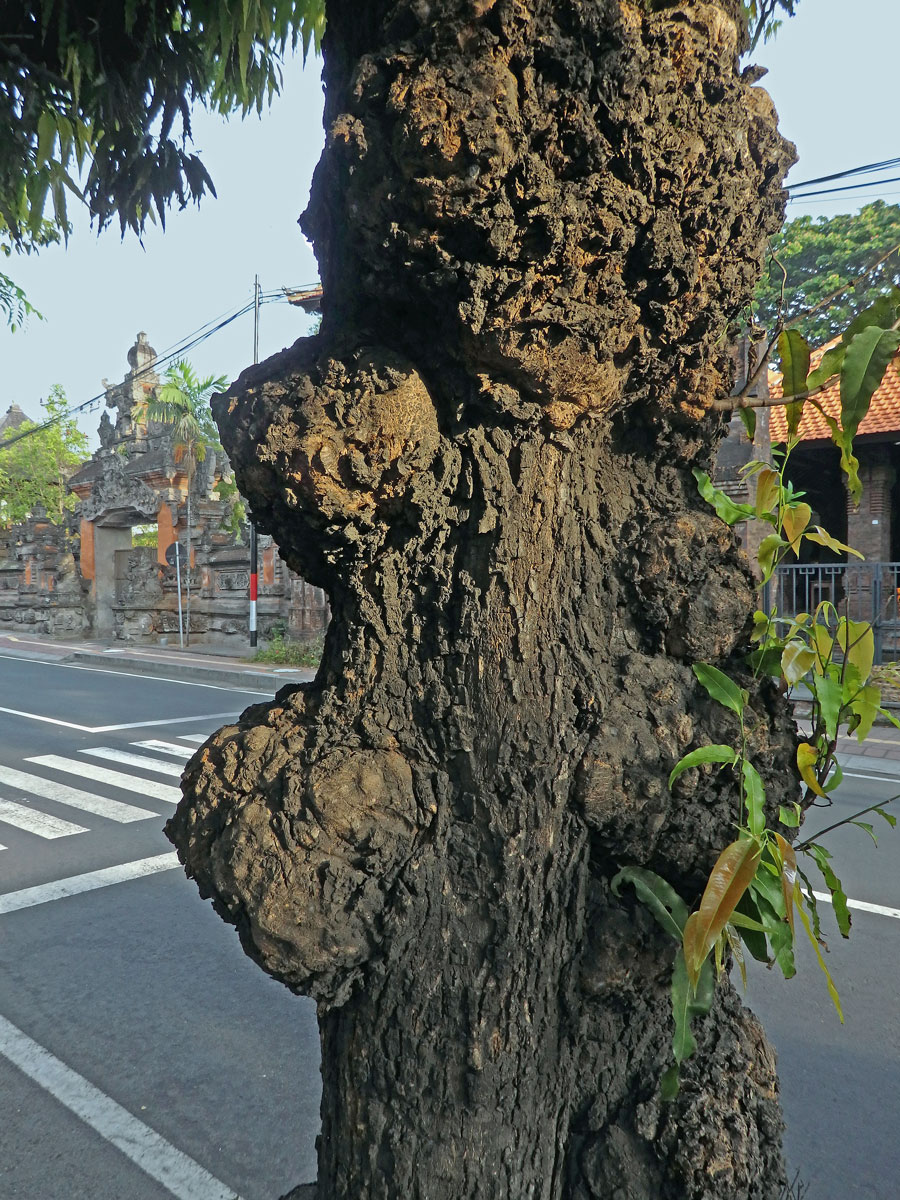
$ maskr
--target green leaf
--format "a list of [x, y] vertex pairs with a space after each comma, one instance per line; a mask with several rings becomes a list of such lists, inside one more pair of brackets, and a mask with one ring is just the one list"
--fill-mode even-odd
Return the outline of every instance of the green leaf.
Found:
[[840, 393], [841, 397], [841, 424], [845, 435], [850, 438], [854, 436], [868, 409], [872, 396], [882, 380], [884, 373], [900, 346], [900, 332], [872, 325], [857, 333], [848, 344], [841, 373]]
[[897, 824], [897, 818], [880, 807], [875, 807], [873, 811], [883, 818], [893, 829]]
[[[761, 921], [765, 928], [774, 960], [780, 968], [785, 979], [791, 979], [796, 973], [793, 946], [793, 935], [783, 908], [784, 903], [780, 881], [767, 871], [760, 871], [750, 886]], [[750, 947], [745, 935], [745, 943]]]
[[842, 687], [840, 679], [833, 676], [830, 671], [823, 674], [813, 674], [810, 683], [819, 705], [821, 716], [825, 724], [826, 736], [830, 742], [836, 738], [842, 703]]
[[703, 663], [695, 663], [691, 668], [700, 683], [714, 700], [738, 714], [742, 714], [745, 704], [745, 695], [739, 687], [725, 674], [713, 666]]
[[877, 837], [874, 831], [874, 826], [868, 822], [858, 821], [851, 821], [850, 823], [860, 828], [866, 832], [877, 847], [878, 844]]
[[813, 858], [823, 876], [826, 885], [831, 895], [835, 914], [840, 933], [845, 938], [849, 937], [850, 929], [852, 921], [847, 903], [847, 898], [840, 880], [836, 875], [830, 865], [829, 860], [831, 856], [824, 846], [811, 842], [806, 848], [805, 852]]
[[840, 371], [846, 350], [846, 345], [842, 343], [824, 352], [817, 367], [810, 374], [807, 380], [807, 389], [811, 391], [825, 384], [829, 379]]
[[686, 771], [701, 764], [716, 763], [729, 764], [735, 762], [737, 755], [733, 748], [725, 745], [713, 744], [701, 747], [688, 753], [680, 759], [671, 772], [668, 783], [670, 789], [676, 779]]
[[828, 990], [841, 1022], [844, 1020], [839, 996], [821, 952], [819, 941], [810, 925], [809, 919], [805, 911], [799, 884], [795, 890], [794, 896], [796, 909], [806, 932], [816, 954], [819, 965], [826, 978]]
[[611, 889], [616, 896], [620, 896], [620, 888], [623, 883], [631, 883], [634, 887], [639, 899], [651, 912], [663, 929], [671, 935], [677, 942], [681, 942], [684, 926], [688, 917], [688, 908], [683, 900], [667, 881], [653, 872], [636, 866], [628, 866], [621, 869], [611, 881]]
[[748, 437], [751, 443], [755, 440], [757, 420], [755, 409], [744, 407], [739, 407], [738, 410], [739, 415]]
[[857, 334], [870, 327], [875, 327], [886, 330], [890, 329], [896, 322], [898, 314], [896, 297], [889, 295], [883, 295], [877, 297], [873, 303], [857, 315], [844, 331], [842, 335], [842, 340], [845, 347], [850, 343]]
[[762, 780], [757, 770], [745, 759], [741, 763], [743, 797], [747, 813], [748, 828], [753, 836], [757, 838], [761, 836], [766, 826], [764, 810], [765, 792]]
[[782, 824], [789, 828], [799, 828], [801, 821], [801, 809], [799, 804], [795, 802], [790, 808], [783, 806], [779, 806], [779, 819]]
[[787, 397], [806, 392], [810, 360], [810, 348], [805, 338], [795, 329], [787, 329], [778, 336], [777, 351], [781, 361], [783, 395]]
[[776, 533], [772, 533], [763, 539], [758, 549], [757, 556], [762, 574], [762, 583], [768, 582], [774, 572], [777, 560], [776, 556], [779, 550], [786, 547], [787, 543]]
[[709, 478], [704, 472], [694, 468], [693, 473], [698, 485], [698, 490], [700, 494], [714, 509], [719, 517], [728, 525], [733, 525], [738, 522], [755, 517], [755, 507], [744, 504], [736, 504], [722, 491], [714, 487]]
[[808, 526], [812, 513], [811, 507], [805, 503], [794, 503], [784, 508], [782, 515], [782, 532], [794, 553], [798, 558], [801, 539]]
[[673, 1040], [673, 1053], [678, 1066], [696, 1052], [696, 1042], [691, 1029], [691, 1019], [706, 1015], [710, 1010], [714, 996], [715, 980], [711, 962], [707, 959], [703, 965], [695, 989], [691, 986], [683, 952], [680, 948], [676, 954], [673, 972], [671, 993], [675, 1032]]

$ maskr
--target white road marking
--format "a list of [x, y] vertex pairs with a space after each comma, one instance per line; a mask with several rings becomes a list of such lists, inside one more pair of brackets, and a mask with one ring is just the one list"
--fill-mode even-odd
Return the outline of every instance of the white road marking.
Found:
[[[890, 917], [900, 920], [900, 909], [855, 900], [847, 898], [847, 904], [848, 908]], [[817, 901], [833, 902], [830, 893], [822, 893], [813, 891], [813, 894]]]
[[40, 796], [58, 803], [100, 816], [118, 823], [128, 823], [159, 816], [155, 812], [83, 791], [58, 782], [0, 765], [0, 783], [31, 794]]
[[53, 839], [88, 832], [87, 828], [54, 817], [41, 811], [13, 801], [0, 799], [0, 821], [45, 839]]
[[240, 1200], [238, 1194], [88, 1081], [78, 1074], [4, 1018], [0, 1017], [0, 1053], [30, 1079], [35, 1082], [179, 1200]]
[[16, 911], [90, 891], [170, 870], [179, 866], [176, 852], [169, 852], [164, 854], [146, 858], [23, 889], [0, 896], [0, 915]]
[[[94, 734], [128, 729], [189, 723], [208, 720], [217, 720], [234, 719], [236, 713], [232, 712], [168, 719], [155, 719], [118, 724], [95, 726], [88, 726], [43, 715], [0, 706], [0, 712], [79, 731]], [[267, 695], [269, 693], [251, 693]]]
[[26, 762], [90, 779], [114, 787], [170, 803], [178, 803], [181, 798], [181, 792], [179, 788], [152, 780], [145, 779], [61, 756], [51, 754], [28, 758]]
[[[79, 664], [29, 659], [28, 661], [34, 665], [45, 665], [65, 669], [70, 669], [109, 674], [140, 679], [145, 682], [160, 682], [232, 692], [236, 691], [249, 694], [272, 696], [274, 691], [263, 691], [231, 685], [205, 683], [189, 680], [157, 676], [149, 673], [130, 672], [117, 669], [110, 669]], [[24, 661], [20, 656], [0, 654], [0, 658], [19, 662]]]
[[152, 758], [111, 747], [101, 746], [81, 749], [79, 753], [166, 775], [178, 777], [182, 774], [183, 769], [182, 765], [165, 760]]
[[159, 751], [178, 756], [184, 759], [191, 757], [194, 751], [184, 746], [171, 742], [150, 739], [152, 740], [137, 741], [130, 744], [147, 749]]
[[182, 740], [194, 743], [199, 744], [207, 740], [210, 735], [206, 734], [192, 734], [190, 735], [177, 735], [182, 737]]
[[845, 770], [843, 774], [845, 778], [854, 778], [890, 784], [896, 782], [898, 775], [874, 775], [864, 774], [849, 770]]

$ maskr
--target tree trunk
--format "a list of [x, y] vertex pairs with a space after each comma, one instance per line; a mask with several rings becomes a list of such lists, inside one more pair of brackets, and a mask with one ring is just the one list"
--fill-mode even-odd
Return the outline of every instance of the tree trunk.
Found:
[[[767, 95], [737, 75], [738, 3], [639, 4], [625, 0], [382, 0], [364, 5], [330, 0], [326, 49], [326, 146], [304, 221], [323, 267], [323, 330], [244, 375], [216, 408], [223, 439], [256, 522], [275, 536], [287, 563], [330, 593], [333, 617], [316, 683], [285, 690], [213, 737], [187, 769], [184, 800], [168, 828], [189, 871], [266, 971], [318, 1001], [324, 1057], [318, 1200], [716, 1200], [776, 1199], [784, 1182], [774, 1058], [758, 1025], [723, 977], [675, 1103], [660, 1102], [659, 1079], [671, 1061], [670, 982], [674, 945], [630, 895], [614, 897], [609, 880], [624, 863], [650, 866], [693, 902], [740, 812], [729, 773], [686, 773], [671, 793], [665, 783], [673, 763], [693, 745], [736, 740], [735, 722], [696, 683], [690, 664], [707, 660], [739, 674], [753, 592], [745, 559], [697, 493], [691, 468], [708, 469], [722, 428], [710, 406], [731, 384], [725, 336], [756, 281], [766, 239], [782, 219], [781, 178], [792, 160]], [[789, 714], [772, 687], [749, 678], [751, 753], [776, 801], [793, 787]]]

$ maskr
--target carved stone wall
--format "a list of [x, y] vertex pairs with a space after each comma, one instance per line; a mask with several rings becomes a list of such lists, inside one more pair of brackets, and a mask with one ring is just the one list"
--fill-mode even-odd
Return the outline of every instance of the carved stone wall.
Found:
[[[229, 508], [216, 491], [219, 482], [230, 478], [230, 467], [224, 453], [211, 450], [193, 473], [174, 443], [170, 427], [142, 419], [142, 406], [155, 395], [160, 384], [155, 353], [142, 332], [128, 353], [129, 371], [121, 384], [106, 386], [106, 404], [116, 419], [104, 412], [99, 426], [100, 448], [70, 479], [70, 488], [81, 501], [66, 527], [53, 526], [41, 511], [24, 524], [0, 534], [0, 630], [20, 629], [39, 634], [96, 637], [147, 643], [178, 640], [178, 581], [165, 553], [176, 540], [180, 545], [182, 572], [181, 586], [185, 632], [188, 578], [184, 566], [190, 554], [190, 641], [198, 644], [248, 638], [250, 565], [247, 529], [239, 537], [223, 527]], [[259, 537], [258, 631], [263, 640], [274, 631], [305, 638], [324, 632], [330, 616], [326, 594], [289, 572], [270, 537]], [[157, 524], [156, 547], [131, 547], [131, 529], [135, 524]]]

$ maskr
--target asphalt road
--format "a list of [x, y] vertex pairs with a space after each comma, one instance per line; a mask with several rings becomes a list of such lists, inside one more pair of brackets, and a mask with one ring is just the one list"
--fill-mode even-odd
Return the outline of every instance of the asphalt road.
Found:
[[[233, 930], [223, 924], [174, 863], [161, 827], [173, 806], [180, 771], [197, 740], [261, 699], [261, 694], [0, 656], [0, 1065], [0, 1197], [19, 1200], [156, 1200], [175, 1195], [190, 1200], [272, 1200], [298, 1183], [314, 1179], [320, 1083], [318, 1038], [313, 1005], [270, 980], [242, 954]], [[56, 899], [47, 886], [61, 880], [108, 882], [96, 873], [124, 865], [127, 879]]]
[[[319, 1096], [318, 1043], [313, 1006], [266, 978], [241, 952], [236, 939], [171, 861], [172, 848], [161, 833], [181, 766], [200, 738], [261, 699], [260, 694], [0, 655], [0, 1036], [0, 1199], [7, 1200], [197, 1200], [272, 1200], [297, 1183], [314, 1179]], [[788, 1162], [806, 1184], [805, 1200], [898, 1200], [900, 1196], [900, 1045], [898, 947], [900, 936], [900, 832], [884, 827], [877, 850], [861, 829], [844, 829], [827, 840], [848, 895], [880, 911], [856, 911], [848, 943], [831, 926], [829, 963], [843, 1002], [845, 1025], [839, 1023], [811, 950], [799, 952], [799, 976], [788, 983], [762, 967], [751, 970], [747, 1003], [759, 1013], [778, 1052], [786, 1117]], [[814, 814], [819, 826], [900, 791], [900, 779], [849, 776], [832, 811]], [[74, 806], [69, 788], [88, 795], [96, 812]], [[122, 866], [126, 878], [114, 884], [98, 873]], [[49, 885], [73, 880], [72, 893], [61, 898]]]

